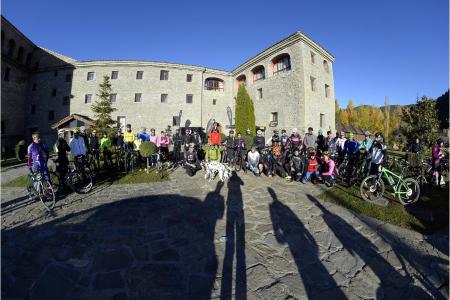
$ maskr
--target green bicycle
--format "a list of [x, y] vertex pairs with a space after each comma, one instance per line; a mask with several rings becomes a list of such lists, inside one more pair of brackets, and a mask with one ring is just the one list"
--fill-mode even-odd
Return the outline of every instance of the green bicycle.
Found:
[[417, 202], [420, 196], [420, 187], [418, 182], [412, 178], [404, 178], [403, 175], [408, 166], [408, 162], [404, 161], [400, 176], [380, 165], [379, 174], [377, 175], [370, 175], [363, 180], [360, 186], [360, 194], [364, 200], [370, 203], [374, 203], [381, 199], [385, 191], [385, 185], [383, 178], [386, 180], [393, 191], [393, 195], [397, 197], [402, 205], [408, 205]]

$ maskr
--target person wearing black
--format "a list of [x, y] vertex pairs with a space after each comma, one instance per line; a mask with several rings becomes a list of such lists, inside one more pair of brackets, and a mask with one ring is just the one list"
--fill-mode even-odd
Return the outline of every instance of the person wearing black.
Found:
[[226, 153], [224, 162], [227, 163], [229, 163], [233, 161], [235, 148], [235, 144], [234, 131], [230, 129], [229, 134], [225, 139], [224, 144], [226, 148]]
[[411, 144], [408, 150], [408, 152], [413, 153], [421, 153], [423, 149], [419, 138], [416, 138], [415, 142]]
[[283, 151], [287, 150], [287, 146], [289, 137], [286, 133], [286, 131], [287, 130], [283, 129], [281, 131], [281, 136], [279, 137], [280, 143], [281, 146]]
[[275, 129], [273, 132], [273, 136], [271, 138], [271, 143], [272, 147], [277, 146], [281, 145], [280, 144], [280, 137], [278, 133], [279, 133], [278, 130]]
[[59, 131], [58, 129], [58, 139], [55, 144], [57, 152], [58, 162], [59, 181], [62, 189], [63, 188], [64, 190], [64, 178], [68, 171], [68, 166], [69, 162], [67, 156], [67, 152], [70, 152], [70, 148], [67, 142], [64, 138], [64, 129], [60, 129]]
[[100, 165], [100, 145], [99, 140], [96, 134], [96, 132], [95, 128], [92, 132], [90, 137], [89, 138], [89, 142], [91, 154], [93, 157], [93, 159], [94, 165], [96, 169], [99, 169]]
[[193, 142], [188, 145], [188, 149], [186, 152], [185, 162], [184, 167], [186, 171], [187, 174], [191, 177], [195, 175], [197, 171], [201, 169], [200, 162], [198, 158], [197, 153], [194, 149], [195, 146]]
[[254, 138], [254, 144], [259, 152], [261, 153], [261, 151], [265, 146], [265, 139], [263, 135], [261, 130], [257, 130], [257, 133], [255, 137]]
[[328, 151], [328, 144], [325, 137], [324, 137], [322, 129], [319, 129], [318, 134], [317, 141], [316, 139], [318, 153], [316, 154], [320, 157], [323, 152]]
[[204, 155], [202, 147], [202, 139], [200, 133], [200, 129], [198, 129], [193, 131], [193, 137], [195, 146], [194, 147], [196, 148], [194, 148], [197, 153], [199, 161], [204, 159]]
[[90, 149], [89, 140], [85, 132], [85, 126], [81, 126], [79, 129], [80, 129], [80, 135], [83, 139], [86, 147], [87, 153], [90, 153]]
[[241, 159], [242, 165], [241, 167], [243, 168], [244, 172], [246, 172], [246, 163], [244, 163], [246, 150], [246, 146], [244, 141], [240, 132], [238, 132], [235, 141], [235, 150], [237, 154]]
[[185, 134], [183, 138], [183, 142], [184, 148], [183, 147], [184, 160], [186, 163], [187, 153], [188, 151], [191, 143], [195, 146], [195, 139], [190, 128], [187, 128]]
[[181, 135], [179, 129], [176, 129], [175, 133], [173, 136], [173, 141], [174, 145], [173, 152], [173, 163], [178, 163], [181, 159], [181, 147], [183, 140]]

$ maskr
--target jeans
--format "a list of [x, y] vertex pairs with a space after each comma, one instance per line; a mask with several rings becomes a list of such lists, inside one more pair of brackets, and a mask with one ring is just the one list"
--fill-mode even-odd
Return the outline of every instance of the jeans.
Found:
[[305, 174], [302, 180], [302, 183], [306, 183], [306, 181], [310, 179], [313, 174], [316, 176], [320, 175], [319, 174], [319, 172], [318, 171], [312, 172], [307, 172], [309, 171], [305, 172]]

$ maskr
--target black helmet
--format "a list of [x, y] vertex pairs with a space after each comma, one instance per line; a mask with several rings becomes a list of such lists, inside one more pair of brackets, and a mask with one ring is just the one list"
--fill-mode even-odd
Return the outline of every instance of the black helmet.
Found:
[[234, 134], [234, 130], [230, 130], [229, 133], [230, 134]]
[[441, 145], [439, 144], [443, 143], [443, 140], [440, 138], [438, 138], [437, 143], [437, 144]]
[[375, 132], [375, 138], [384, 138], [382, 133], [381, 132], [377, 132], [376, 134]]

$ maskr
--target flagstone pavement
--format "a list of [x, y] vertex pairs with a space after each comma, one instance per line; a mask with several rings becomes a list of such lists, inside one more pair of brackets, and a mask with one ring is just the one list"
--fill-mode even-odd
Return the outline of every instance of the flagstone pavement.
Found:
[[2, 299], [243, 299], [448, 299], [448, 230], [427, 236], [357, 215], [336, 205], [319, 200], [318, 196], [324, 187], [289, 183], [279, 179], [257, 178], [250, 174], [239, 173], [222, 185], [216, 180], [208, 183], [200, 173], [190, 179], [182, 170], [176, 170], [169, 181], [147, 184], [123, 185], [100, 185], [87, 195], [72, 194], [58, 201], [53, 213], [49, 215], [38, 202], [30, 202], [23, 188], [2, 188], [1, 209], [2, 240], [1, 263]]

